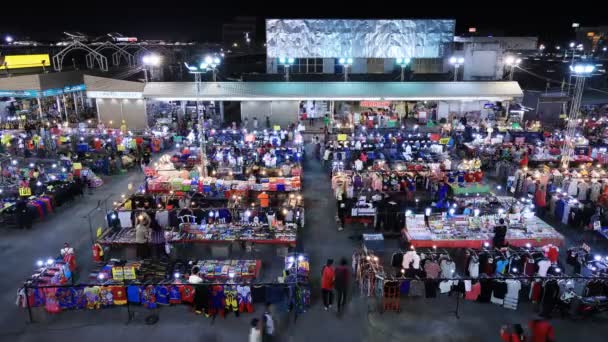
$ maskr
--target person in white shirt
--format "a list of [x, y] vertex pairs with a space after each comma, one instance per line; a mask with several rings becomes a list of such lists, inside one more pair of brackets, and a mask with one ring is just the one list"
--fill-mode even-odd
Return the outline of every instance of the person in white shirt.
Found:
[[63, 247], [60, 251], [62, 257], [63, 257], [67, 254], [74, 254], [74, 250], [67, 242], [65, 243], [64, 244], [64, 249]]
[[203, 282], [203, 279], [198, 275], [200, 271], [199, 267], [196, 267], [196, 266], [192, 268], [191, 274], [188, 280], [189, 283], [192, 284], [199, 284]]
[[265, 311], [263, 316], [264, 330], [264, 335], [274, 336], [274, 323], [273, 318], [270, 311], [271, 305], [272, 304], [268, 303], [266, 305], [266, 311]]
[[259, 319], [255, 318], [253, 318], [251, 322], [251, 328], [249, 336], [249, 342], [261, 342], [262, 340], [262, 335], [260, 323]]

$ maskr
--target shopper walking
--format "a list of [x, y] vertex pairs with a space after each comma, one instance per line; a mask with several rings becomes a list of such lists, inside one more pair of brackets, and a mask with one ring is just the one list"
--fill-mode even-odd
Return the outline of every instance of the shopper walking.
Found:
[[328, 259], [326, 264], [322, 270], [322, 278], [321, 284], [324, 307], [326, 311], [332, 306], [333, 298], [333, 292], [335, 277], [335, 273], [333, 267], [333, 259]]
[[507, 227], [503, 218], [499, 218], [499, 224], [494, 227], [493, 247], [500, 248], [505, 246], [505, 239], [507, 231]]
[[267, 341], [272, 341], [274, 333], [275, 333], [274, 328], [274, 320], [271, 313], [271, 303], [267, 303], [266, 305], [266, 309], [263, 315], [262, 320], [262, 329], [263, 327], [262, 336], [262, 341], [266, 342]]
[[508, 326], [503, 326], [500, 331], [500, 335], [503, 342], [525, 342], [526, 338], [522, 326], [519, 324], [515, 324]]
[[256, 318], [251, 319], [250, 328], [251, 326], [249, 337], [249, 342], [262, 342], [262, 331], [261, 327], [260, 320]]
[[555, 340], [554, 328], [548, 321], [542, 318], [537, 318], [529, 322], [530, 337], [530, 342], [554, 342]]
[[343, 257], [340, 261], [340, 265], [336, 268], [335, 273], [335, 285], [337, 305], [337, 309], [338, 313], [342, 312], [346, 303], [346, 301], [348, 290], [350, 278], [350, 268], [349, 270], [347, 259]]

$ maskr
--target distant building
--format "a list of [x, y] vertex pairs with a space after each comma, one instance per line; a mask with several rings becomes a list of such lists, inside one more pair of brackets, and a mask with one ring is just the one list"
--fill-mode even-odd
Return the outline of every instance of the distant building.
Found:
[[583, 44], [584, 51], [589, 52], [599, 52], [603, 47], [608, 46], [608, 26], [598, 26], [594, 27], [580, 27], [576, 28], [576, 37], [577, 43]]
[[459, 80], [501, 80], [505, 74], [504, 60], [507, 56], [518, 53], [529, 54], [537, 49], [538, 39], [534, 37], [502, 37], [482, 36], [454, 37], [455, 20], [425, 20], [409, 19], [385, 20], [303, 19], [267, 19], [266, 24], [267, 65], [266, 70], [268, 74], [284, 74], [285, 67], [279, 63], [279, 58], [294, 58], [294, 63], [288, 68], [291, 74], [343, 74], [344, 68], [339, 62], [341, 58], [352, 58], [352, 64], [347, 71], [352, 74], [391, 74], [399, 72], [400, 66], [396, 64], [397, 58], [411, 58], [409, 69], [415, 74], [446, 74], [454, 71], [448, 60], [453, 56], [465, 57], [464, 65], [459, 70]]
[[516, 58], [520, 55], [526, 55], [538, 50], [538, 37], [483, 37], [479, 36], [471, 37], [464, 37], [458, 36], [454, 38], [453, 54], [464, 59], [464, 63], [462, 67], [461, 79], [473, 81], [480, 80], [501, 80], [507, 71], [505, 61], [507, 57], [512, 56]]
[[449, 53], [454, 34], [455, 20], [425, 20], [409, 19], [387, 20], [303, 19], [267, 19], [266, 23], [267, 73], [284, 73], [284, 67], [278, 63], [279, 57], [294, 58], [294, 63], [290, 68], [290, 73], [323, 74], [343, 73], [343, 67], [339, 62], [340, 58], [352, 58], [352, 64], [349, 68], [349, 73], [360, 74], [389, 74], [397, 71], [401, 68], [396, 63], [396, 58], [411, 58], [411, 71], [423, 73], [443, 73], [443, 58]]
[[225, 47], [230, 48], [238, 48], [245, 47], [250, 44], [252, 45], [255, 43], [256, 39], [257, 18], [251, 17], [240, 16], [235, 18], [230, 22], [222, 24], [222, 41]]

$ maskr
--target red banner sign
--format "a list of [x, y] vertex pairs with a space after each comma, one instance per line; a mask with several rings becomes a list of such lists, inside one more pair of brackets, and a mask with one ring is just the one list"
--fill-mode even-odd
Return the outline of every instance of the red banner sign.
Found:
[[389, 101], [361, 101], [360, 104], [361, 107], [366, 107], [381, 108], [387, 108], [390, 106], [391, 102]]

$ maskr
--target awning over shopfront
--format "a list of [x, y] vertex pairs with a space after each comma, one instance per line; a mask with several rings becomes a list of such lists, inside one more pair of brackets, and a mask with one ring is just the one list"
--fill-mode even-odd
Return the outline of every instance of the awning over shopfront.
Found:
[[144, 88], [144, 83], [128, 81], [85, 75], [84, 77], [84, 81], [87, 91], [87, 96], [91, 98], [111, 98], [134, 99], [139, 99], [143, 98], [142, 96]]
[[290, 100], [319, 100], [352, 101], [368, 100], [373, 101], [418, 100], [478, 100], [499, 101], [522, 97], [523, 93], [517, 82], [205, 82], [198, 84], [191, 82], [151, 82], [146, 84], [143, 93], [144, 97], [159, 100], [195, 100], [218, 101], [267, 101]]
[[4, 78], [0, 78], [0, 97], [31, 98], [53, 96], [85, 90], [85, 86], [82, 73], [78, 72], [64, 72], [62, 73], [53, 73], [32, 75], [16, 76]]

